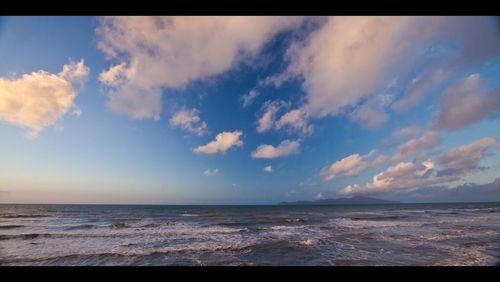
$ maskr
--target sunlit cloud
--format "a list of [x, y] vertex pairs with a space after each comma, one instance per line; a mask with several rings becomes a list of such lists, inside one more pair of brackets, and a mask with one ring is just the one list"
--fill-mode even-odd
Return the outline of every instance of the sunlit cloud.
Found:
[[266, 101], [263, 105], [261, 109], [262, 113], [261, 117], [257, 121], [257, 127], [256, 129], [258, 133], [263, 133], [268, 131], [274, 128], [275, 126], [277, 113], [282, 110], [288, 108], [290, 104], [280, 100], [275, 101]]
[[[261, 81], [260, 85], [280, 86], [287, 80], [299, 78], [307, 96], [301, 108], [309, 117], [339, 116], [347, 116], [364, 127], [375, 128], [388, 121], [387, 110], [401, 112], [415, 106], [434, 89], [447, 81], [456, 73], [472, 66], [479, 66], [500, 55], [500, 39], [494, 18], [488, 17], [356, 17], [351, 16], [341, 17], [327, 17], [317, 30], [310, 33], [306, 40], [298, 40], [290, 45], [286, 53], [289, 66], [283, 73], [272, 75]], [[384, 90], [396, 73], [398, 77], [397, 85], [405, 91], [391, 103], [381, 104], [372, 98]], [[456, 45], [456, 53], [438, 57], [431, 51], [435, 49], [443, 49], [452, 44]]]
[[369, 168], [377, 167], [385, 164], [389, 159], [385, 156], [381, 155], [377, 157], [377, 153], [376, 150], [371, 150], [368, 154], [362, 155], [357, 154], [353, 154], [335, 162], [330, 165], [322, 170], [321, 174], [326, 181], [330, 181], [339, 176], [356, 176], [365, 170]]
[[[104, 17], [100, 18], [96, 30], [98, 38], [98, 47], [107, 57], [115, 63], [101, 73], [99, 77], [101, 82], [109, 87], [108, 94], [110, 96], [109, 107], [116, 112], [126, 114], [137, 119], [153, 118], [157, 119], [161, 111], [161, 92], [163, 88], [181, 89], [191, 82], [216, 76], [228, 70], [246, 58], [257, 56], [264, 44], [281, 31], [297, 26], [302, 22], [302, 17], [220, 17], [216, 16], [200, 17], [173, 16], [159, 17]], [[145, 105], [140, 104], [144, 101]]]
[[182, 109], [175, 113], [170, 120], [170, 124], [173, 126], [177, 126], [192, 134], [200, 136], [204, 136], [207, 132], [207, 126], [205, 122], [200, 119], [199, 114], [199, 110], [192, 108], [194, 109]]
[[8, 78], [0, 77], [0, 120], [10, 124], [22, 127], [27, 129], [26, 135], [31, 138], [36, 138], [41, 131], [45, 128], [56, 124], [62, 117], [68, 113], [73, 113], [76, 115], [81, 115], [81, 110], [76, 106], [75, 101], [78, 94], [74, 86], [83, 84], [89, 73], [89, 69], [84, 63], [83, 59], [78, 62], [72, 62], [64, 66], [61, 72], [57, 74], [53, 74], [42, 70], [33, 72], [17, 77]]
[[242, 131], [234, 131], [232, 132], [223, 132], [218, 134], [215, 138], [215, 140], [210, 142], [205, 145], [200, 146], [193, 149], [194, 152], [198, 153], [209, 154], [222, 153], [228, 150], [233, 147], [239, 147], [243, 146], [243, 141], [240, 139], [242, 135]]
[[393, 157], [392, 155], [392, 160], [396, 161], [400, 161], [406, 157], [414, 155], [425, 150], [431, 149], [441, 144], [441, 137], [439, 133], [434, 131], [429, 131], [420, 137], [409, 140], [403, 144], [398, 147], [398, 151]]
[[[352, 154], [333, 163], [330, 166], [323, 168], [321, 174], [324, 180], [330, 181], [339, 176], [347, 176], [351, 177], [356, 176], [368, 169], [380, 167], [384, 165], [397, 163], [408, 157], [422, 157], [423, 153], [436, 147], [441, 144], [441, 138], [439, 133], [434, 131], [429, 131], [420, 137], [409, 140], [397, 147], [393, 155], [387, 155], [381, 154], [376, 150], [372, 150], [368, 153], [364, 155], [356, 154]], [[405, 128], [402, 132], [405, 134], [409, 133], [413, 134], [414, 129]], [[401, 130], [395, 133], [400, 134]]]
[[289, 110], [291, 103], [280, 100], [276, 100], [274, 101], [266, 101], [261, 108], [261, 115], [257, 122], [257, 132], [262, 133], [272, 130], [281, 131], [287, 131], [290, 133], [294, 133], [304, 137], [313, 134], [314, 126], [309, 121], [309, 115], [301, 109], [297, 109]]
[[300, 144], [299, 140], [291, 141], [287, 139], [283, 141], [276, 147], [272, 145], [268, 145], [266, 144], [258, 146], [251, 154], [251, 158], [259, 158], [270, 159], [289, 156], [290, 155], [295, 154], [299, 152]]
[[486, 137], [477, 140], [471, 143], [454, 148], [436, 157], [420, 162], [416, 160], [409, 162], [401, 162], [393, 166], [388, 167], [386, 170], [373, 176], [372, 181], [364, 184], [354, 184], [346, 186], [340, 193], [349, 195], [356, 194], [377, 194], [422, 187], [426, 187], [439, 184], [443, 184], [458, 180], [462, 177], [470, 173], [480, 170], [480, 162], [496, 148], [499, 148], [500, 144], [497, 139], [490, 137]]

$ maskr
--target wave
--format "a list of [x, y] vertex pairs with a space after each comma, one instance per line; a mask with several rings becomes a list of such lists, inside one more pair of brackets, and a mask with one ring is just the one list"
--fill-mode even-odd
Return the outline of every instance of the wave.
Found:
[[179, 216], [184, 217], [196, 217], [200, 216], [199, 214], [183, 213], [181, 214], [179, 214]]
[[420, 226], [423, 224], [418, 221], [390, 221], [378, 220], [358, 219], [354, 220], [350, 218], [338, 218], [330, 220], [330, 225], [334, 227], [338, 227], [356, 229], [372, 228], [376, 228], [381, 227], [379, 228], [397, 227]]
[[[220, 235], [228, 235], [245, 233], [251, 231], [245, 227], [239, 228], [215, 225], [216, 226], [202, 226], [191, 224], [174, 223], [168, 222], [164, 224], [140, 222], [141, 223], [131, 224], [118, 223], [112, 224], [110, 229], [98, 229], [96, 225], [86, 224], [73, 226], [63, 229], [68, 232], [46, 233], [42, 234], [36, 233], [28, 234], [0, 235], [0, 240], [15, 240], [13, 239], [26, 240], [44, 238], [111, 238], [140, 238], [144, 239], [149, 238], [174, 238], [184, 240], [189, 240], [203, 238], [209, 240]], [[147, 226], [154, 226], [150, 228]]]
[[24, 234], [8, 235], [0, 234], [0, 241], [5, 240], [19, 239], [24, 240], [29, 240], [41, 238], [47, 238], [52, 237], [55, 235], [53, 234], [43, 234], [35, 233], [32, 233], [28, 234]]
[[361, 216], [349, 217], [349, 219], [357, 221], [358, 220], [377, 221], [396, 220], [406, 219], [410, 217], [409, 216], [397, 215], [394, 215], [390, 216], [373, 216], [363, 217]]
[[81, 225], [71, 226], [65, 229], [68, 230], [84, 230], [93, 229], [97, 227], [96, 225], [88, 224], [83, 224]]
[[114, 229], [121, 229], [128, 228], [132, 227], [128, 224], [119, 222], [120, 223], [114, 223], [108, 226], [111, 228]]
[[288, 218], [290, 219], [285, 219], [285, 222], [292, 223], [308, 222], [306, 221], [308, 220], [301, 218]]
[[37, 218], [48, 217], [48, 215], [32, 214], [34, 215], [28, 214], [3, 214], [5, 215], [0, 215], [0, 218]]
[[13, 229], [25, 227], [24, 225], [0, 225], [0, 230], [5, 229]]
[[[12, 259], [7, 263], [10, 265], [45, 265], [70, 266], [93, 265], [104, 265], [102, 264], [116, 265], [123, 264], [120, 262], [130, 256], [125, 254], [113, 253], [95, 253], [93, 254], [75, 254], [52, 256], [47, 257], [27, 258]], [[106, 259], [109, 259], [108, 263], [106, 263]]]

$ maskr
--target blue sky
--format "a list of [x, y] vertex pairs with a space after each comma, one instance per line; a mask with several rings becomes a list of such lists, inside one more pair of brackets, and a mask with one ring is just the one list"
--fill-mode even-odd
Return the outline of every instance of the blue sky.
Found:
[[235, 17], [154, 18], [40, 17], [6, 17], [0, 21], [0, 202], [57, 203], [234, 204], [259, 204], [360, 195], [407, 201], [447, 200], [447, 192], [465, 183], [473, 183], [473, 194], [500, 201], [500, 191], [490, 192], [492, 184], [500, 174], [499, 140], [500, 136], [500, 40], [497, 19], [485, 17], [386, 17]]

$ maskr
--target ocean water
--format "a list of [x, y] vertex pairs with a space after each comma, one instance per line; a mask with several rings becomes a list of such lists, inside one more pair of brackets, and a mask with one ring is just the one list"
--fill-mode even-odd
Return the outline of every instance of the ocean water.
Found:
[[500, 203], [471, 203], [467, 204], [411, 204], [356, 206], [130, 206], [82, 205], [0, 205], [0, 265], [132, 265], [136, 266], [155, 265], [260, 265], [275, 265], [286, 266], [295, 265], [330, 266], [343, 265], [499, 265], [500, 251]]

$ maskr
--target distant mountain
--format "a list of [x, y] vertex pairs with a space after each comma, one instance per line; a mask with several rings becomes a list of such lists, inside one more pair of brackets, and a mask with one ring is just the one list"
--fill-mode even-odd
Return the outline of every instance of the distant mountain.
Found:
[[391, 201], [363, 196], [353, 196], [355, 197], [347, 198], [327, 199], [312, 201], [306, 201], [286, 202], [282, 202], [278, 205], [361, 205], [384, 204], [395, 204], [400, 202]]

